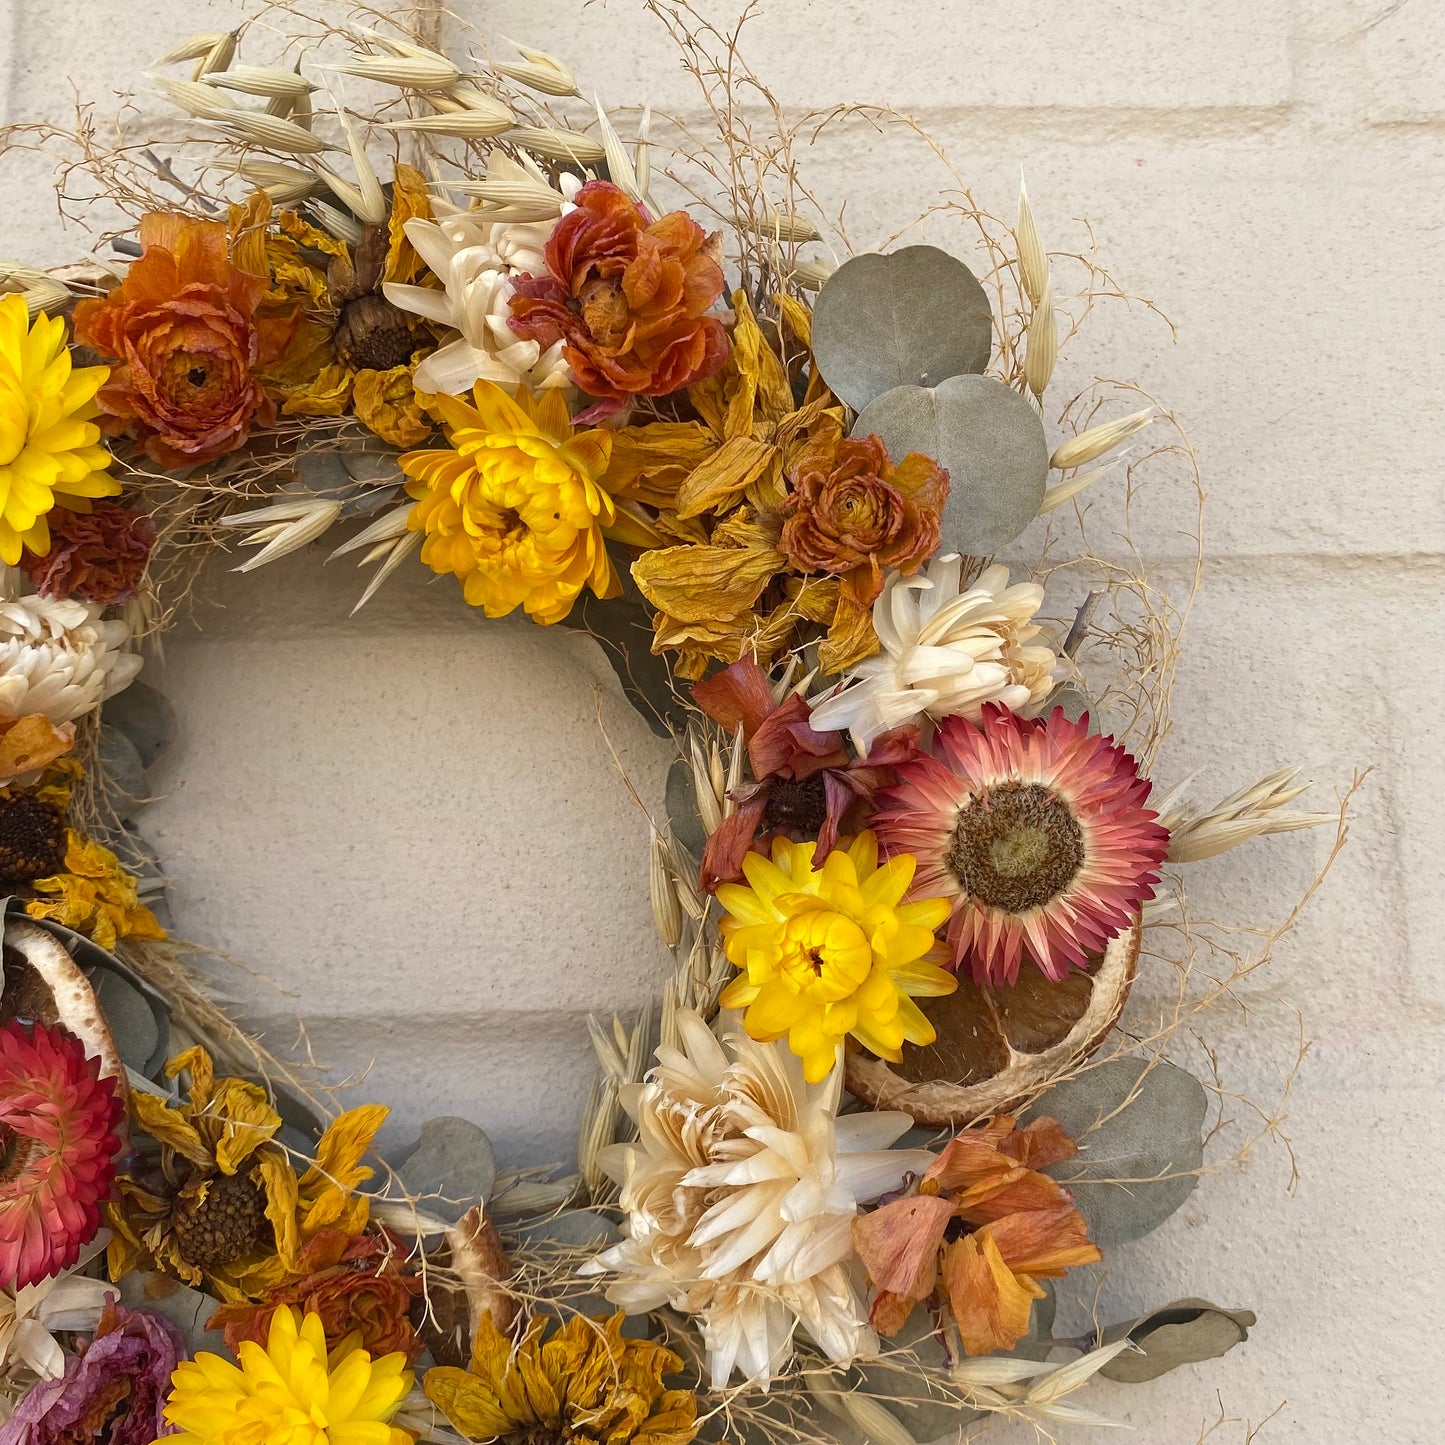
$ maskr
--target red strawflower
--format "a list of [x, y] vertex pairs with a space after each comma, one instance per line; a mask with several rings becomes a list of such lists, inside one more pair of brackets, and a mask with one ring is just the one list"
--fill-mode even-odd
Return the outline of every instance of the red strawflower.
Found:
[[575, 419], [589, 422], [618, 411], [631, 396], [667, 396], [715, 373], [727, 359], [730, 344], [720, 319], [706, 315], [724, 291], [724, 276], [709, 236], [682, 210], [654, 220], [615, 185], [593, 180], [578, 191], [575, 207], [556, 224], [544, 248], [549, 276], [519, 279], [511, 303], [511, 329], [546, 348], [563, 339], [564, 353], [581, 390], [600, 400]]
[[913, 889], [917, 896], [955, 899], [947, 934], [955, 967], [967, 963], [977, 983], [1014, 984], [1025, 953], [1049, 979], [1061, 980], [1125, 929], [1152, 892], [1170, 837], [1146, 804], [1152, 784], [1139, 775], [1133, 758], [1110, 739], [1088, 734], [1088, 716], [1071, 723], [1058, 708], [1046, 719], [1023, 719], [998, 704], [986, 704], [978, 727], [957, 716], [941, 722], [931, 751], [897, 767], [897, 783], [882, 795], [873, 823], [885, 851], [918, 859]]
[[52, 549], [43, 557], [26, 549], [20, 562], [40, 594], [48, 598], [73, 599], [91, 603], [112, 604], [128, 602], [134, 596], [155, 541], [155, 530], [149, 518], [105, 499], [93, 502], [89, 512], [77, 512], [56, 506], [47, 517]]
[[116, 1132], [125, 1105], [115, 1079], [99, 1077], [100, 1059], [87, 1057], [84, 1043], [64, 1029], [11, 1022], [0, 1029], [0, 1144], [4, 1145], [0, 1176], [0, 1286], [16, 1290], [73, 1266], [82, 1246], [94, 1238], [101, 1225], [100, 1205], [108, 1196], [115, 1171], [114, 1158], [121, 1144]]
[[910, 724], [881, 733], [864, 759], [852, 756], [841, 731], [818, 732], [810, 726], [808, 703], [796, 694], [777, 704], [765, 672], [752, 657], [745, 657], [692, 689], [693, 698], [705, 713], [734, 734], [741, 725], [754, 781], [733, 794], [734, 810], [706, 842], [700, 873], [700, 885], [707, 890], [742, 877], [742, 861], [749, 850], [780, 834], [796, 842], [816, 837], [815, 866], [832, 851], [845, 821], [868, 806], [877, 790], [894, 780], [894, 766], [917, 754], [918, 728]]

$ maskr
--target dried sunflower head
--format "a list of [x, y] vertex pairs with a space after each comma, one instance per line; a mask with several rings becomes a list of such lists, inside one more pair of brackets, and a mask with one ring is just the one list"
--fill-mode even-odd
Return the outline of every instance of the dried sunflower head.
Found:
[[132, 1092], [131, 1109], [137, 1127], [155, 1141], [159, 1149], [118, 1178], [117, 1198], [106, 1208], [113, 1235], [107, 1260], [114, 1280], [136, 1267], [160, 1270], [195, 1286], [203, 1285], [227, 1303], [254, 1299], [298, 1276], [305, 1246], [324, 1229], [358, 1235], [367, 1225], [370, 1204], [354, 1187], [372, 1174], [359, 1162], [388, 1111], [378, 1106], [363, 1106], [340, 1116], [321, 1137], [313, 1165], [299, 1179], [283, 1148], [274, 1141], [283, 1124], [261, 1087], [238, 1078], [217, 1077], [206, 1050], [196, 1046], [168, 1062], [167, 1075], [190, 1074], [188, 1099], [174, 1106], [152, 1093]]
[[424, 1392], [462, 1435], [471, 1440], [496, 1439], [512, 1445], [594, 1445], [626, 1445], [635, 1440], [650, 1445], [686, 1445], [696, 1436], [696, 1398], [691, 1391], [664, 1388], [663, 1376], [680, 1371], [682, 1361], [672, 1351], [650, 1341], [622, 1337], [622, 1312], [604, 1320], [574, 1315], [544, 1342], [547, 1319], [534, 1318], [519, 1343], [497, 1329], [489, 1312], [481, 1317], [468, 1370], [438, 1366], [425, 1374]]

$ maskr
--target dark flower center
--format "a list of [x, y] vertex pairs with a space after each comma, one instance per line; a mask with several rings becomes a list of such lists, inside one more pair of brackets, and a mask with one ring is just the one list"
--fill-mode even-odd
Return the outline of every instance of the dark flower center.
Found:
[[204, 1198], [197, 1202], [182, 1199], [177, 1202], [172, 1217], [172, 1227], [178, 1252], [186, 1262], [200, 1269], [212, 1270], [225, 1267], [250, 1254], [261, 1239], [266, 1223], [264, 1195], [249, 1172], [231, 1176], [219, 1175], [211, 1180]]
[[975, 797], [958, 814], [946, 857], [948, 866], [967, 894], [990, 907], [1015, 914], [1046, 903], [1060, 894], [1074, 878], [1084, 860], [1082, 831], [1068, 804], [1041, 784], [1005, 783]]
[[335, 348], [340, 361], [353, 369], [384, 371], [406, 364], [419, 343], [410, 317], [381, 295], [367, 294], [350, 301], [343, 306], [334, 335]]
[[66, 828], [61, 810], [30, 792], [0, 793], [0, 880], [27, 883], [60, 871], [66, 850]]
[[823, 773], [817, 773], [799, 782], [779, 778], [772, 781], [764, 814], [764, 828], [768, 830], [796, 831], [806, 836], [816, 836], [825, 822], [827, 811]]

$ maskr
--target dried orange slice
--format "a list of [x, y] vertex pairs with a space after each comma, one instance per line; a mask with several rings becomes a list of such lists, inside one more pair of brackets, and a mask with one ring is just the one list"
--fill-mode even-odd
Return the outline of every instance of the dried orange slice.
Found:
[[88, 1054], [101, 1060], [100, 1076], [126, 1080], [125, 1070], [105, 1016], [83, 971], [55, 936], [27, 920], [11, 915], [3, 919], [3, 991], [0, 995], [0, 1021], [18, 1020], [63, 1027], [84, 1041]]
[[1084, 969], [1056, 984], [1032, 967], [1024, 969], [1015, 987], [984, 987], [961, 975], [955, 994], [919, 1002], [937, 1031], [937, 1042], [927, 1047], [905, 1047], [903, 1061], [894, 1065], [866, 1052], [849, 1053], [846, 1062], [847, 1089], [872, 1108], [907, 1112], [921, 1125], [959, 1129], [979, 1119], [1014, 1110], [1029, 1102], [1056, 1076], [1090, 1054], [1117, 1022], [1136, 972], [1141, 930], [1137, 921]]

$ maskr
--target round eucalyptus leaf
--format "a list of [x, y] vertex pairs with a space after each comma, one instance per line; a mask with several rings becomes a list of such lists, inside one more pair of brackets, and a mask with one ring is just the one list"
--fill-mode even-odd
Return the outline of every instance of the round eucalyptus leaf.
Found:
[[862, 410], [852, 431], [855, 437], [878, 434], [895, 464], [911, 452], [923, 452], [949, 471], [950, 488], [941, 523], [940, 551], [990, 557], [1020, 534], [1036, 516], [1045, 494], [1048, 469], [1048, 447], [1042, 423], [1028, 400], [991, 377], [958, 374], [929, 389], [908, 384], [886, 392]]
[[492, 1190], [496, 1176], [494, 1149], [482, 1128], [463, 1118], [444, 1116], [429, 1120], [421, 1126], [420, 1139], [395, 1165], [402, 1183], [409, 1193], [418, 1198], [427, 1212], [454, 1223], [477, 1202], [485, 1202]]
[[104, 703], [102, 710], [102, 723], [116, 729], [128, 739], [136, 751], [144, 768], [151, 768], [174, 740], [177, 732], [177, 722], [174, 708], [162, 692], [144, 682], [136, 681]]
[[1109, 1060], [1049, 1089], [1029, 1111], [1028, 1117], [1053, 1116], [1080, 1146], [1080, 1154], [1048, 1170], [1072, 1190], [1077, 1205], [1088, 1223], [1091, 1240], [1104, 1249], [1148, 1235], [1178, 1209], [1196, 1186], [1203, 1158], [1202, 1133], [1207, 1107], [1206, 1091], [1190, 1073], [1166, 1062], [1129, 1058]]
[[1098, 730], [1091, 712], [1092, 704], [1081, 688], [1074, 683], [1064, 682], [1056, 686], [1048, 696], [1040, 712], [1040, 716], [1048, 716], [1056, 708], [1061, 708], [1070, 722], [1078, 722], [1084, 714], [1091, 713], [1089, 732], [1097, 733]]
[[130, 1309], [141, 1309], [162, 1315], [178, 1329], [192, 1353], [204, 1351], [224, 1353], [222, 1332], [207, 1330], [206, 1324], [220, 1306], [220, 1300], [161, 1275], [139, 1270], [130, 1270], [112, 1286], [122, 1304]]
[[813, 307], [812, 348], [817, 367], [833, 392], [857, 411], [887, 391], [903, 385], [929, 387], [957, 375], [982, 373], [989, 361], [992, 343], [992, 315], [985, 291], [966, 265], [940, 249], [920, 244], [885, 254], [864, 254], [848, 260], [826, 281]]

